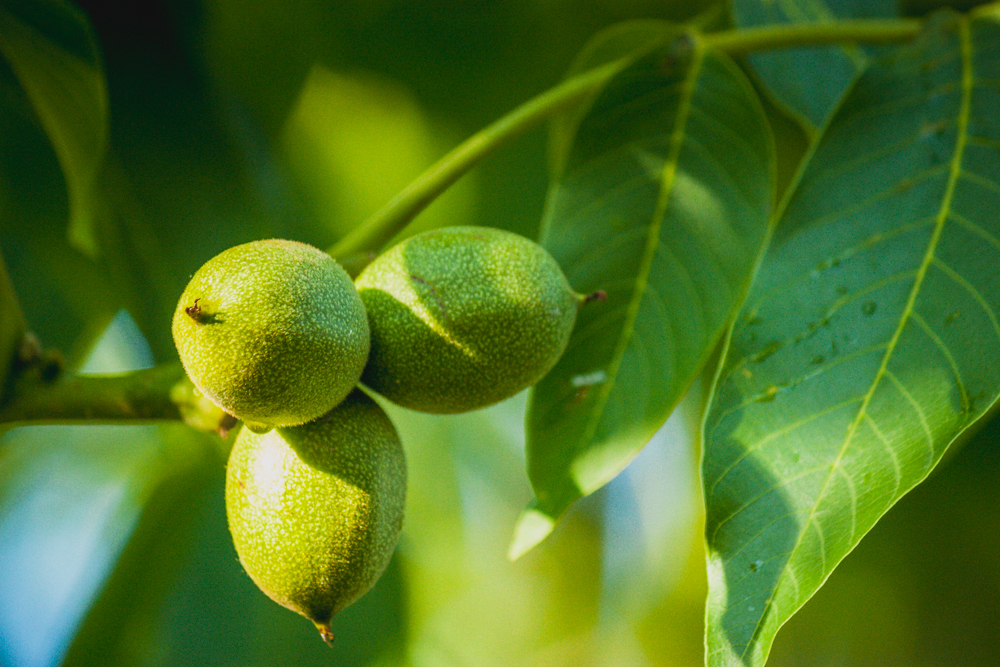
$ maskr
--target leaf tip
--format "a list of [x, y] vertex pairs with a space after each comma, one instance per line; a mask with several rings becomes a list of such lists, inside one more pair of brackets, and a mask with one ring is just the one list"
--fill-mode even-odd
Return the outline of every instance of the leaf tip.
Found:
[[543, 512], [533, 503], [522, 514], [515, 525], [514, 536], [508, 554], [509, 560], [515, 561], [545, 539], [554, 529], [556, 522], [554, 518]]

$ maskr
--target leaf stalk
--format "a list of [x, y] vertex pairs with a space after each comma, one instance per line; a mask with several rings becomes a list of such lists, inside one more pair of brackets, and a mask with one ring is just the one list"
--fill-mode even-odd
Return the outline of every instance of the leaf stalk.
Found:
[[702, 36], [704, 40], [711, 46], [732, 56], [762, 51], [801, 47], [848, 43], [888, 44], [909, 41], [920, 32], [924, 24], [923, 19], [867, 19], [795, 24], [773, 25], [722, 31]]

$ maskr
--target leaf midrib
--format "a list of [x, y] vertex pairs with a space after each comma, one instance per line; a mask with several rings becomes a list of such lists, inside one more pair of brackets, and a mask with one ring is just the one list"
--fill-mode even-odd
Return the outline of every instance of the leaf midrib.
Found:
[[654, 258], [660, 241], [660, 233], [676, 177], [680, 153], [684, 143], [687, 121], [691, 111], [695, 85], [704, 60], [706, 46], [698, 36], [691, 35], [694, 46], [691, 65], [681, 89], [681, 100], [678, 107], [677, 118], [670, 140], [670, 151], [661, 176], [661, 190], [647, 236], [647, 240], [635, 282], [635, 293], [637, 297], [632, 300], [626, 313], [621, 334], [612, 355], [611, 362], [606, 370], [607, 378], [596, 398], [595, 405], [583, 433], [582, 442], [587, 443], [592, 441], [616, 383], [619, 369], [627, 348], [632, 338]]
[[[948, 181], [928, 247], [917, 273], [898, 325], [888, 345], [879, 368], [848, 430], [836, 459], [832, 464], [808, 517], [798, 535], [794, 546], [788, 553], [788, 560], [771, 591], [775, 592], [780, 589], [786, 577], [791, 571], [790, 565], [801, 546], [803, 537], [815, 519], [819, 507], [825, 498], [831, 481], [834, 477], [859, 425], [867, 415], [866, 409], [882, 381], [895, 348], [910, 317], [928, 268], [932, 262], [941, 233], [948, 218], [956, 185], [961, 173], [961, 165], [968, 138], [968, 128], [974, 79], [972, 69], [972, 46], [968, 19], [963, 16], [958, 21], [958, 32], [962, 61], [962, 97], [960, 102], [955, 149], [951, 160]], [[755, 644], [753, 638], [757, 636], [767, 616], [765, 606], [751, 636], [740, 656], [742, 662]]]

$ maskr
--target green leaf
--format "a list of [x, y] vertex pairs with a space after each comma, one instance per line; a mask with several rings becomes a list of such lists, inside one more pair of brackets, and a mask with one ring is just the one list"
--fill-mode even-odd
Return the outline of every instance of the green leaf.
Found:
[[928, 475], [952, 441], [987, 410], [1000, 393], [1000, 217], [1000, 22], [983, 14], [970, 19], [949, 13], [939, 16], [920, 39], [872, 66], [859, 80], [832, 121], [789, 201], [747, 301], [736, 321], [706, 421], [703, 478], [706, 503], [709, 580], [707, 648], [710, 666], [763, 666], [778, 628], [807, 601], [864, 535], [899, 498]]
[[[857, 45], [839, 45], [761, 52], [748, 56], [748, 61], [776, 103], [813, 131], [823, 126], [845, 92], [868, 64], [873, 49]], [[889, 18], [897, 15], [897, 0], [788, 0], [781, 2], [770, 0], [732, 0], [733, 19], [737, 27], [793, 23], [820, 23], [840, 19]]]
[[[657, 20], [644, 20], [619, 23], [605, 29], [594, 36], [577, 56], [564, 76], [568, 79], [625, 57], [631, 56], [637, 58], [663, 46], [671, 38], [682, 34], [680, 26]], [[580, 124], [590, 111], [595, 100], [599, 97], [601, 90], [596, 90], [588, 99], [553, 117], [549, 125], [549, 155], [551, 178], [556, 181], [562, 178], [574, 146], [574, 140]]]
[[93, 228], [95, 185], [107, 143], [108, 103], [102, 63], [95, 40], [85, 16], [78, 10], [61, 0], [47, 0], [43, 2], [9, 2], [0, 8], [0, 52], [7, 59], [31, 102], [55, 150], [66, 179], [70, 203], [70, 221], [68, 237], [72, 245], [92, 258], [98, 255], [98, 245]]
[[675, 38], [666, 47], [642, 58], [611, 81], [580, 123], [563, 177], [552, 185], [543, 224], [542, 243], [560, 263], [574, 289], [583, 293], [605, 290], [607, 301], [584, 304], [565, 354], [553, 371], [534, 388], [527, 411], [527, 468], [538, 500], [520, 519], [511, 553], [514, 558], [545, 537], [572, 502], [606, 484], [637, 454], [665, 420], [700, 371], [742, 299], [766, 238], [775, 178], [773, 139], [757, 96], [741, 72], [724, 54], [713, 50], [694, 34]]

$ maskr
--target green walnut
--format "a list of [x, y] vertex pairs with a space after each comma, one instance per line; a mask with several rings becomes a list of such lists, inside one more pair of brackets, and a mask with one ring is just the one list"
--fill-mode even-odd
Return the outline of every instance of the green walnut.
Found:
[[555, 365], [566, 347], [582, 298], [572, 290], [556, 261], [539, 245], [519, 235], [496, 229], [476, 227], [453, 227], [421, 233], [389, 249], [364, 269], [355, 282], [368, 314], [372, 338], [369, 361], [361, 382], [401, 406], [429, 413], [456, 413], [481, 408], [501, 401], [536, 383]]
[[301, 424], [323, 415], [343, 399], [356, 386], [369, 352], [369, 330], [363, 305], [347, 273], [327, 254], [307, 244], [283, 240], [264, 240], [232, 247], [211, 259], [194, 274], [181, 297], [173, 317], [172, 332], [183, 366], [196, 387], [225, 411], [249, 423], [276, 426]]
[[301, 426], [277, 428], [263, 435], [242, 428], [229, 458], [225, 494], [229, 526], [240, 561], [257, 586], [276, 602], [312, 620], [326, 642], [332, 642], [331, 618], [372, 588], [390, 560], [402, 526], [406, 486], [406, 462], [397, 432], [386, 413], [364, 393], [357, 389], [338, 406], [316, 421]]

